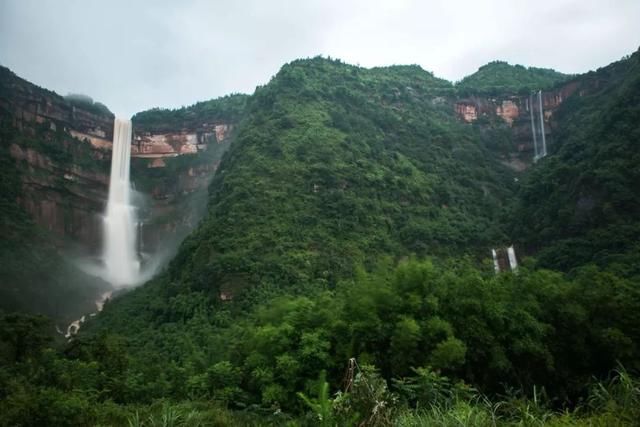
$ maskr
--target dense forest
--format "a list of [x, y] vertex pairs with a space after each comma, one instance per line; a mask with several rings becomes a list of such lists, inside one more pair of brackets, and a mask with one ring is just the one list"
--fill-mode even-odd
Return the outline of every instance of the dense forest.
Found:
[[583, 96], [570, 97], [558, 114], [557, 144], [552, 149], [554, 154], [531, 170], [522, 184], [515, 205], [513, 234], [522, 242], [536, 249], [536, 255], [542, 266], [563, 270], [589, 263], [610, 267], [619, 266], [621, 274], [633, 276], [640, 274], [640, 221], [640, 154], [637, 149], [640, 136], [640, 65], [637, 52], [633, 57], [580, 77], [600, 89]]
[[511, 65], [503, 61], [493, 61], [479, 68], [477, 72], [464, 78], [456, 85], [459, 90], [464, 93], [497, 95], [507, 93], [522, 93], [526, 94], [530, 91], [535, 90], [545, 89], [567, 80], [571, 77], [551, 69], [547, 69], [532, 67], [525, 67], [521, 65]]
[[[240, 124], [210, 186], [205, 219], [187, 238], [166, 270], [149, 282], [114, 299], [68, 343], [53, 339], [47, 317], [6, 312], [0, 318], [0, 425], [164, 425], [482, 426], [511, 425], [637, 425], [640, 409], [639, 160], [636, 144], [640, 137], [640, 52], [594, 72], [571, 77], [549, 70], [492, 63], [454, 85], [412, 65], [365, 69], [322, 57], [291, 62], [251, 96], [232, 96], [222, 103], [206, 102], [178, 110], [149, 110], [133, 118], [148, 127], [178, 126], [197, 117], [234, 117]], [[485, 122], [464, 123], [455, 114], [447, 98], [504, 91], [513, 94], [553, 86], [569, 79], [592, 89], [567, 98], [555, 113], [551, 153], [521, 173], [501, 163], [499, 154], [512, 148], [503, 126]], [[521, 261], [519, 269], [495, 274], [490, 249], [516, 243]], [[7, 156], [2, 203], [5, 224], [12, 217], [11, 162]]]

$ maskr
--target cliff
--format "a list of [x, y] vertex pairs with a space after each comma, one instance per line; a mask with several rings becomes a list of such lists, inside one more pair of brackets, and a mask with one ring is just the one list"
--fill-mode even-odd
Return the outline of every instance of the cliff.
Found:
[[[462, 97], [458, 97], [452, 102], [454, 110], [459, 119], [467, 123], [472, 123], [486, 130], [502, 126], [508, 129], [510, 144], [510, 148], [499, 153], [504, 163], [515, 170], [522, 171], [532, 164], [534, 156], [534, 142], [531, 117], [533, 108], [534, 121], [539, 124], [539, 102], [537, 91], [533, 91], [529, 94], [514, 94], [510, 92], [491, 96], [483, 95], [480, 90], [473, 94], [473, 90], [468, 88], [464, 91], [472, 94]], [[586, 79], [574, 79], [557, 84], [551, 88], [541, 91], [541, 96], [545, 135], [548, 147], [553, 148], [554, 131], [558, 126], [555, 114], [564, 102], [573, 95], [582, 97], [598, 90], [599, 82]]]
[[[47, 314], [63, 322], [94, 310], [94, 298], [105, 290], [108, 285], [86, 275], [70, 262], [69, 254], [98, 257], [102, 248], [102, 216], [107, 201], [114, 117], [107, 108], [85, 96], [62, 97], [53, 92], [38, 87], [20, 78], [7, 69], [0, 67], [0, 157], [4, 184], [0, 206], [1, 232], [5, 241], [0, 250], [3, 267], [0, 276], [0, 309], [35, 311]], [[134, 140], [132, 146], [132, 179], [141, 221], [139, 247], [144, 259], [167, 259], [184, 236], [196, 226], [205, 210], [208, 185], [233, 137], [235, 122], [209, 114], [203, 114], [186, 123], [167, 127], [165, 122], [156, 122], [153, 117], [139, 125], [134, 119]], [[216, 105], [217, 101], [211, 101], [206, 105]]]
[[196, 226], [205, 211], [208, 185], [216, 172], [221, 158], [228, 148], [232, 139], [234, 123], [204, 123], [194, 129], [181, 129], [169, 132], [165, 129], [158, 132], [153, 130], [141, 131], [134, 120], [134, 132], [132, 148], [132, 175], [133, 185], [144, 198], [143, 206], [140, 212], [142, 221], [141, 234], [141, 250], [145, 252], [155, 252], [168, 246], [172, 246]]
[[[95, 254], [101, 249], [102, 216], [107, 198], [114, 115], [87, 97], [62, 97], [53, 92], [38, 87], [20, 78], [5, 68], [0, 68], [0, 110], [7, 125], [15, 129], [12, 140], [4, 141], [12, 158], [17, 162], [21, 181], [21, 192], [16, 201], [36, 222], [57, 237], [57, 244], [63, 247], [76, 244]], [[133, 168], [132, 181], [143, 199], [141, 245], [146, 250], [155, 248], [159, 239], [177, 240], [195, 226], [202, 212], [203, 204], [194, 200], [206, 198], [206, 188], [224, 151], [228, 148], [235, 124], [205, 112], [189, 122], [172, 127], [144, 113], [138, 113], [142, 120], [134, 120], [134, 139], [132, 145]], [[217, 103], [211, 100], [208, 105]], [[200, 207], [194, 210], [194, 204]]]
[[92, 139], [111, 139], [113, 115], [109, 113], [97, 114], [75, 106], [69, 101], [54, 93], [36, 86], [16, 76], [5, 68], [0, 68], [0, 112], [4, 124], [15, 130], [2, 143], [16, 163], [21, 182], [21, 190], [17, 202], [37, 223], [58, 237], [58, 244], [63, 245], [65, 240], [76, 242], [92, 250], [98, 249], [101, 224], [99, 216], [103, 210], [107, 192], [110, 155], [107, 147], [97, 147], [88, 142]]

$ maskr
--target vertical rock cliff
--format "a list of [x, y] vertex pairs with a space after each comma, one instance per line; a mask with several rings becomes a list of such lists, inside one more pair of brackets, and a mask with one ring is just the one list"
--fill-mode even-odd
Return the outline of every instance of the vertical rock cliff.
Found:
[[[60, 319], [93, 310], [94, 297], [105, 290], [108, 285], [86, 275], [70, 264], [57, 273], [51, 262], [80, 256], [99, 260], [103, 247], [102, 235], [103, 227], [102, 218], [107, 200], [114, 116], [106, 107], [82, 95], [63, 97], [25, 81], [6, 68], [0, 67], [0, 145], [6, 189], [3, 188], [2, 227], [7, 243], [3, 256], [11, 257], [12, 248], [33, 248], [20, 256], [22, 260], [4, 268], [5, 276], [0, 291], [7, 292], [1, 307], [9, 310], [30, 308]], [[173, 123], [161, 117], [158, 121], [149, 111], [135, 116], [132, 146], [132, 180], [141, 223], [139, 229], [140, 251], [145, 257], [145, 262], [158, 262], [154, 257], [166, 257], [198, 222], [204, 211], [208, 185], [223, 154], [229, 146], [241, 108], [233, 116], [205, 112], [194, 118], [192, 108], [183, 111], [191, 119], [181, 123]], [[216, 111], [218, 101], [210, 101], [205, 106]], [[25, 231], [11, 234], [11, 228]], [[28, 283], [20, 284], [22, 276]]]

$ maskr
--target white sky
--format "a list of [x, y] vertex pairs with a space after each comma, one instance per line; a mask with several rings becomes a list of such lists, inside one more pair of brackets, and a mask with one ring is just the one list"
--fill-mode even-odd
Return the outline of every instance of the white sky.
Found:
[[177, 107], [235, 92], [251, 93], [257, 85], [266, 83], [284, 63], [299, 58], [323, 54], [366, 67], [395, 64], [417, 64], [441, 77], [454, 81], [474, 72], [479, 66], [496, 59], [532, 66], [551, 68], [568, 73], [580, 73], [603, 66], [637, 50], [640, 45], [640, 0], [475, 0], [380, 0], [183, 0], [138, 1], [134, 0], [0, 0], [0, 63], [30, 81], [64, 95], [71, 92], [84, 93], [105, 104], [117, 114], [126, 116], [151, 107]]

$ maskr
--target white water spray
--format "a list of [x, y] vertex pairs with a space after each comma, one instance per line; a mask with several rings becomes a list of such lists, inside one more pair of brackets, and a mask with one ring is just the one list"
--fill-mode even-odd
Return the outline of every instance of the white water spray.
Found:
[[132, 128], [131, 121], [115, 118], [114, 129], [111, 170], [108, 203], [104, 223], [104, 245], [105, 279], [117, 287], [136, 284], [140, 279], [140, 261], [136, 252], [136, 219], [135, 210], [130, 201], [131, 188], [130, 183], [130, 159]]

